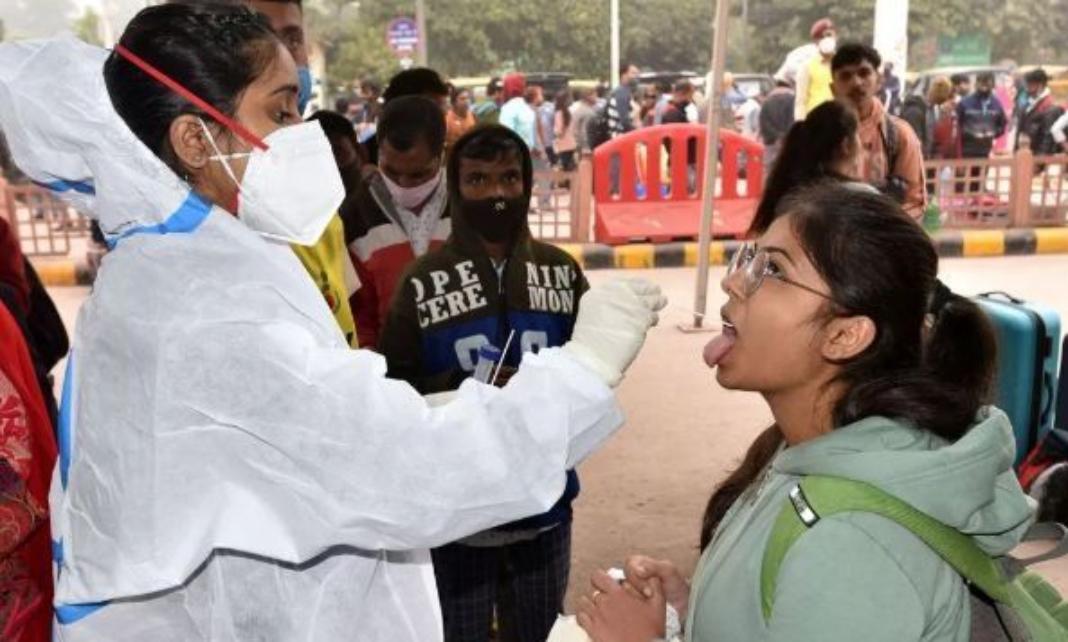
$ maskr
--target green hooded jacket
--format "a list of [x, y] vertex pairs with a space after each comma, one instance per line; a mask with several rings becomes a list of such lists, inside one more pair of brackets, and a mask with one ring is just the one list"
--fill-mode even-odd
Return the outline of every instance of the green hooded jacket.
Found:
[[952, 445], [932, 434], [886, 418], [868, 418], [811, 441], [781, 450], [762, 477], [732, 506], [701, 559], [693, 581], [686, 633], [689, 642], [847, 642], [967, 642], [971, 633], [969, 592], [956, 572], [918, 538], [898, 524], [871, 513], [845, 513], [825, 518], [798, 539], [782, 562], [770, 621], [765, 622], [761, 608], [760, 578], [763, 555], [773, 525], [792, 487], [802, 476], [820, 474], [867, 482], [967, 535], [989, 554], [1002, 555], [1015, 548], [1034, 519], [1035, 503], [1023, 493], [1012, 469], [1015, 448], [1009, 419], [999, 410], [989, 407], [966, 435]]

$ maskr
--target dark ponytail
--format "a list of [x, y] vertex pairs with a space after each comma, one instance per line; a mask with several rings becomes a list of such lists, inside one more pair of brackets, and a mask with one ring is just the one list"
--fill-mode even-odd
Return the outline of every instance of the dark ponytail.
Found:
[[[981, 408], [993, 400], [997, 344], [989, 319], [973, 301], [952, 293], [937, 278], [938, 256], [926, 233], [891, 199], [831, 182], [804, 188], [783, 200], [776, 215], [790, 215], [793, 228], [809, 259], [828, 286], [833, 300], [827, 313], [832, 316], [866, 316], [874, 322], [877, 336], [866, 351], [843, 363], [834, 383], [842, 384], [845, 391], [834, 407], [833, 418], [836, 429], [868, 417], [881, 416], [909, 423], [951, 442], [963, 436], [975, 422]], [[776, 427], [764, 432], [748, 450], [740, 467], [717, 488], [707, 506], [702, 528], [701, 547], [706, 546], [730, 505], [748, 488], [772, 459], [783, 437]]]
[[857, 117], [851, 109], [837, 102], [831, 101], [818, 106], [802, 121], [796, 122], [788, 132], [764, 189], [762, 197], [749, 230], [749, 236], [757, 236], [765, 231], [775, 219], [778, 207], [783, 198], [800, 186], [834, 176], [833, 167], [840, 158], [843, 144], [856, 134], [858, 127]]
[[[263, 16], [242, 5], [175, 3], [149, 7], [142, 10], [133, 18], [120, 38], [119, 43], [226, 115], [233, 117], [242, 93], [274, 60], [280, 43]], [[112, 53], [104, 67], [104, 80], [114, 108], [137, 138], [179, 175], [185, 173], [170, 145], [169, 132], [172, 121], [184, 114], [203, 115], [201, 110], [116, 53]]]

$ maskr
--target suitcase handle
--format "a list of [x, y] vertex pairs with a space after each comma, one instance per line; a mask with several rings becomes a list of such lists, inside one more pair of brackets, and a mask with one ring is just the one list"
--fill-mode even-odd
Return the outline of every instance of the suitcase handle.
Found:
[[992, 291], [977, 295], [981, 298], [989, 299], [1002, 298], [1013, 304], [1020, 305], [1026, 302], [1015, 297], [1004, 291]]

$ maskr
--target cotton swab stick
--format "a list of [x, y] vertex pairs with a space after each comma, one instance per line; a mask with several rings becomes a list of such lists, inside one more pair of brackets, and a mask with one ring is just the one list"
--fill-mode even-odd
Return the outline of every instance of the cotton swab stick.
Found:
[[507, 356], [510, 346], [515, 334], [515, 330], [512, 329], [506, 341], [506, 343], [502, 351], [500, 360], [490, 379], [490, 385], [495, 385], [497, 378]]

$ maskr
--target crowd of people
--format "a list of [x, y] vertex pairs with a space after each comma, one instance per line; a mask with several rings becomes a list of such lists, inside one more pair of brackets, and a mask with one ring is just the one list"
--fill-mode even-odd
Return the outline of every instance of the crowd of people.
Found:
[[[934, 82], [928, 132], [920, 135], [897, 112], [889, 69], [869, 45], [839, 42], [829, 19], [812, 26], [812, 40], [761, 102], [725, 80], [721, 106], [710, 106], [689, 79], [643, 88], [637, 65], [625, 64], [615, 90], [546, 93], [519, 72], [491, 80], [481, 101], [428, 68], [408, 69], [304, 120], [306, 55], [300, 0], [168, 2], [138, 12], [110, 52], [67, 38], [0, 47], [0, 121], [22, 170], [90, 213], [113, 249], [81, 314], [58, 411], [47, 374], [68, 349], [54, 310], [0, 217], [0, 592], [0, 629], [9, 640], [262, 640], [545, 641], [562, 610], [570, 574], [572, 505], [580, 490], [576, 466], [623, 424], [614, 392], [665, 303], [657, 287], [637, 279], [591, 287], [574, 257], [532, 236], [527, 220], [537, 198], [537, 171], [574, 168], [580, 154], [639, 127], [701, 122], [714, 107], [728, 111], [742, 134], [764, 139], [771, 173], [748, 235], [722, 282], [724, 330], [702, 352], [723, 387], [761, 393], [775, 418], [709, 500], [699, 539], [703, 558], [691, 581], [670, 561], [631, 557], [624, 582], [599, 572], [580, 604], [578, 621], [595, 642], [845, 639], [950, 641], [969, 633], [968, 586], [936, 553], [892, 522], [873, 515], [832, 516], [781, 570], [772, 609], [761, 601], [759, 559], [791, 488], [805, 475], [832, 474], [868, 482], [969, 534], [989, 553], [1005, 553], [1022, 540], [1035, 510], [1012, 474], [1011, 430], [1003, 413], [990, 407], [996, 358], [992, 330], [976, 304], [949, 291], [938, 279], [938, 255], [917, 220], [926, 202], [924, 153], [985, 153], [1008, 126], [985, 77], [956, 105], [951, 78]], [[1029, 76], [1019, 136], [1044, 146], [1065, 118], [1049, 104], [1044, 77]], [[61, 87], [74, 97], [60, 105], [51, 99]]]

